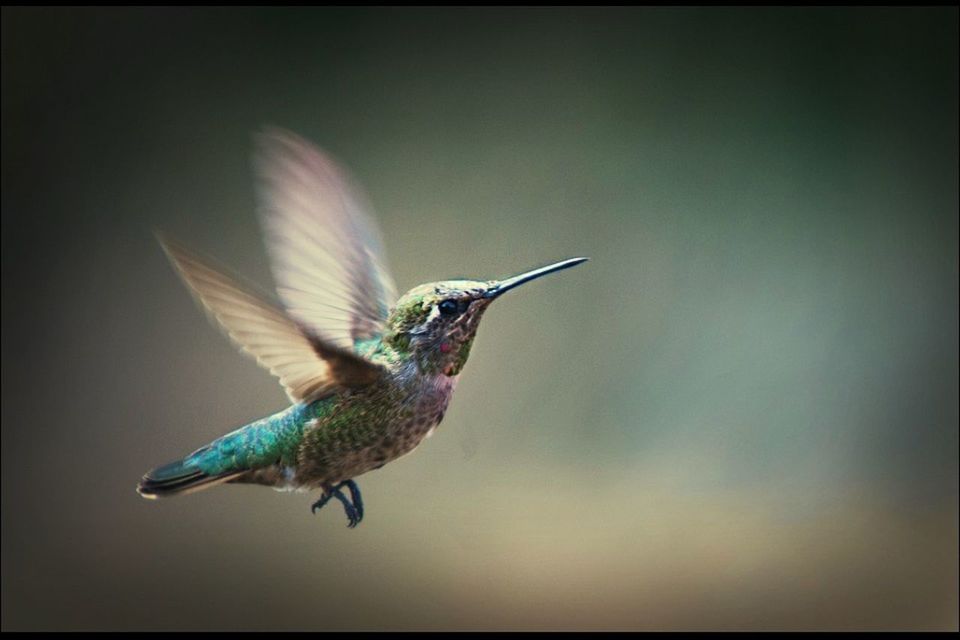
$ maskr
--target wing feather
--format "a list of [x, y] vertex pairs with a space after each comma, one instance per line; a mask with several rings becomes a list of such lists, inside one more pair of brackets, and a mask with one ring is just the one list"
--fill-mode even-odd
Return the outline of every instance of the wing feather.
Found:
[[271, 127], [260, 135], [256, 166], [260, 183], [260, 215], [278, 294], [288, 313], [298, 321], [340, 348], [352, 350], [357, 341], [380, 335], [389, 310], [396, 298], [395, 286], [389, 272], [378, 231], [365, 203], [344, 172], [325, 154], [296, 134]]
[[178, 272], [192, 293], [207, 311], [222, 327], [232, 340], [278, 378], [293, 402], [307, 402], [327, 394], [337, 387], [369, 383], [379, 375], [380, 367], [350, 352], [346, 352], [300, 324], [281, 309], [265, 300], [178, 243], [161, 236], [160, 243]]

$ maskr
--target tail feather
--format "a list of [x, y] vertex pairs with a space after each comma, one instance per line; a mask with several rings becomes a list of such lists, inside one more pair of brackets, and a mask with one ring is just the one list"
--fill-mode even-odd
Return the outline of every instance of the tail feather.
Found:
[[186, 458], [155, 468], [144, 475], [137, 487], [137, 492], [142, 496], [149, 499], [189, 493], [211, 487], [241, 475], [244, 472], [230, 472], [213, 475], [207, 474], [201, 470], [194, 460], [194, 454]]
[[192, 492], [244, 477], [249, 473], [275, 464], [281, 459], [283, 439], [298, 435], [303, 423], [299, 420], [287, 420], [287, 411], [250, 424], [223, 436], [179, 460], [158, 467], [144, 474], [137, 488], [138, 493], [146, 498], [156, 498]]

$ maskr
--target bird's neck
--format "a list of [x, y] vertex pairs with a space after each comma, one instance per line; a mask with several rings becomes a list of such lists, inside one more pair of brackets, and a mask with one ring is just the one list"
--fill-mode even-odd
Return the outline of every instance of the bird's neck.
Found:
[[369, 352], [369, 356], [385, 364], [394, 366], [409, 363], [415, 364], [420, 375], [453, 377], [458, 376], [466, 362], [472, 346], [473, 336], [454, 338], [447, 336], [412, 339], [408, 334], [388, 331]]

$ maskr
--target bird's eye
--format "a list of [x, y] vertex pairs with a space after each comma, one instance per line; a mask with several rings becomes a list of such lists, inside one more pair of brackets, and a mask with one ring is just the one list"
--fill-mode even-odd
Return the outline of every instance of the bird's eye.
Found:
[[446, 299], [439, 303], [438, 308], [441, 314], [448, 316], [458, 313], [459, 307], [458, 302], [453, 299]]

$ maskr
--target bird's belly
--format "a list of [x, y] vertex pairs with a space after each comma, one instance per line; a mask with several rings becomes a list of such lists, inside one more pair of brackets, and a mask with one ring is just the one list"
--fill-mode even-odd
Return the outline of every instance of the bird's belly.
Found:
[[396, 425], [380, 439], [361, 447], [352, 447], [341, 449], [336, 456], [325, 460], [321, 468], [312, 469], [302, 465], [291, 482], [298, 485], [322, 486], [324, 484], [332, 484], [358, 476], [381, 467], [390, 462], [410, 453], [420, 445], [424, 439], [434, 432], [440, 420], [414, 420]]
[[420, 393], [410, 399], [402, 411], [378, 416], [360, 427], [338, 430], [334, 425], [318, 423], [316, 438], [324, 444], [306, 449], [291, 485], [317, 487], [357, 477], [410, 453], [435, 431], [445, 413], [455, 381], [450, 379], [437, 387], [436, 392]]

